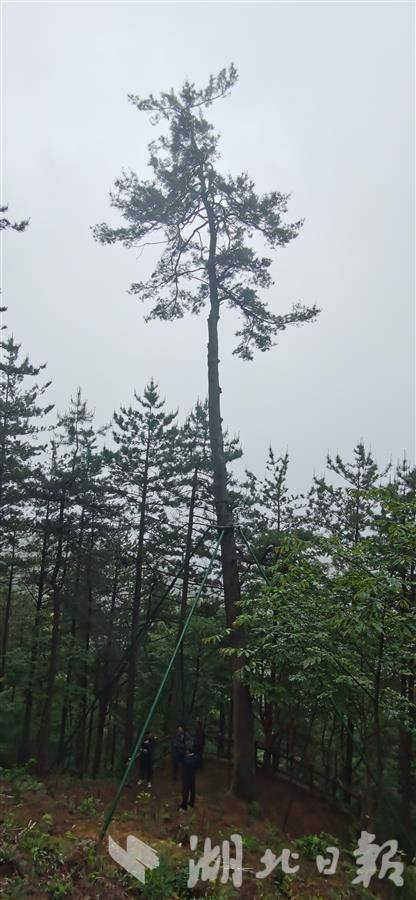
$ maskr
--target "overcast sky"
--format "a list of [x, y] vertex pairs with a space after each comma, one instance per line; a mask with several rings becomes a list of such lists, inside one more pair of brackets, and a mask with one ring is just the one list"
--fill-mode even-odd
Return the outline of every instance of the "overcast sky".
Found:
[[248, 364], [232, 356], [234, 322], [221, 319], [221, 376], [224, 422], [241, 437], [247, 467], [261, 474], [270, 442], [278, 454], [288, 446], [292, 461], [291, 486], [306, 489], [314, 472], [322, 472], [327, 451], [349, 457], [356, 442], [362, 437], [381, 463], [414, 452], [414, 45], [413, 4], [404, 2], [205, 3], [4, 2], [3, 6], [3, 198], [15, 218], [30, 217], [30, 227], [23, 235], [7, 233], [3, 250], [3, 301], [8, 304], [7, 324], [34, 362], [48, 362], [52, 399], [62, 411], [80, 384], [101, 425], [154, 375], [170, 408], [179, 406], [182, 416], [206, 393], [206, 315], [173, 323], [143, 323], [143, 307], [126, 289], [148, 272], [148, 260], [133, 250], [95, 245], [89, 227], [98, 221], [116, 221], [109, 209], [108, 191], [124, 166], [146, 177], [147, 143], [156, 135], [146, 118], [127, 102], [127, 93], [145, 94], [180, 86], [185, 77], [204, 85], [209, 75], [234, 60], [241, 77], [231, 96], [209, 110], [222, 136], [222, 163], [225, 172], [249, 171], [261, 191], [275, 189], [292, 194], [289, 219], [306, 218], [299, 239], [276, 253], [269, 302], [275, 312], [286, 312], [295, 300], [323, 309], [316, 323], [282, 333], [277, 347]]

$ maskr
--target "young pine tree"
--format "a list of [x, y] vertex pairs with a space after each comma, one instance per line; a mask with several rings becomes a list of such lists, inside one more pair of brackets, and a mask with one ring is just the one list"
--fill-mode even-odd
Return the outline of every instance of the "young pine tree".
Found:
[[135, 694], [138, 651], [138, 630], [141, 613], [146, 571], [146, 561], [149, 557], [149, 548], [154, 549], [163, 542], [163, 529], [167, 522], [165, 508], [173, 501], [169, 491], [176, 479], [175, 446], [178, 430], [175, 424], [176, 412], [168, 413], [164, 410], [165, 401], [161, 400], [157, 384], [152, 379], [145, 389], [142, 397], [135, 395], [136, 405], [121, 409], [114, 416], [113, 436], [116, 446], [116, 451], [108, 451], [108, 460], [111, 467], [114, 488], [121, 503], [128, 507], [134, 552], [134, 569], [129, 636], [130, 645], [127, 678], [124, 736], [124, 753], [126, 760], [131, 754], [135, 733]]
[[22, 536], [27, 529], [29, 511], [36, 489], [36, 482], [39, 472], [38, 458], [43, 448], [39, 441], [39, 436], [44, 429], [43, 420], [52, 409], [51, 405], [42, 405], [41, 399], [51, 382], [40, 385], [36, 379], [45, 366], [33, 366], [27, 357], [21, 358], [19, 346], [12, 337], [0, 342], [0, 554], [1, 559], [0, 578], [5, 579], [5, 600], [2, 620], [0, 646], [0, 687], [4, 678], [15, 573], [19, 566], [19, 546]]

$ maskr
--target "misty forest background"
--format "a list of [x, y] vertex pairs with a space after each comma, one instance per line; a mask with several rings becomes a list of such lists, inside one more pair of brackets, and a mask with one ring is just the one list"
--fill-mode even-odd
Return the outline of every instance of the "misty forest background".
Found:
[[[80, 776], [113, 777], [123, 769], [208, 563], [218, 532], [213, 480], [208, 401], [201, 400], [189, 411], [165, 408], [164, 386], [152, 377], [123, 400], [111, 423], [96, 422], [81, 388], [75, 389], [66, 411], [58, 414], [49, 401], [46, 368], [32, 360], [37, 348], [22, 348], [12, 334], [13, 316], [6, 315], [2, 339], [0, 418], [0, 571], [1, 627], [0, 666], [0, 764], [11, 766], [34, 760], [40, 773], [64, 770]], [[322, 471], [304, 495], [293, 495], [288, 487], [290, 456], [281, 433], [264, 449], [265, 473], [243, 472], [239, 439], [224, 433], [230, 509], [264, 568], [267, 585], [239, 533], [236, 548], [241, 595], [236, 622], [246, 636], [238, 650], [240, 673], [253, 702], [257, 765], [269, 772], [280, 771], [315, 787], [341, 806], [349, 807], [381, 837], [395, 835], [408, 850], [415, 821], [416, 470], [404, 459], [393, 465], [376, 459], [361, 437], [346, 460], [335, 453], [322, 461]], [[198, 717], [205, 721], [209, 752], [231, 758], [234, 753], [232, 714], [233, 647], [224, 613], [221, 561], [216, 560], [152, 727], [160, 738], [159, 753], [178, 721], [191, 731]], [[2, 228], [9, 240], [24, 241], [25, 223], [13, 223], [3, 210]], [[267, 385], [270, 402], [279, 403], [275, 385]], [[240, 247], [233, 263], [248, 268]]]

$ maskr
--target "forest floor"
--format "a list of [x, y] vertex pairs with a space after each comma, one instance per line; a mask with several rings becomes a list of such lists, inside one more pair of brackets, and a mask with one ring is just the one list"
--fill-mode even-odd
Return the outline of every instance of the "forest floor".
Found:
[[[109, 858], [107, 839], [99, 851], [95, 845], [106, 809], [114, 795], [116, 784], [111, 781], [76, 780], [67, 776], [51, 777], [42, 782], [20, 770], [0, 771], [0, 896], [7, 898], [102, 898], [110, 900], [142, 896], [152, 900], [209, 896], [219, 898], [297, 898], [301, 900], [371, 898], [385, 883], [373, 878], [369, 890], [350, 884], [357, 873], [352, 850], [356, 844], [354, 825], [306, 789], [274, 777], [258, 776], [258, 801], [247, 806], [227, 794], [230, 776], [227, 764], [208, 760], [197, 778], [196, 809], [179, 814], [180, 784], [173, 786], [167, 761], [156, 769], [152, 789], [132, 783], [126, 790], [109, 830], [112, 838], [125, 849], [127, 835], [134, 835], [152, 846], [159, 856], [160, 866], [147, 876], [145, 887]], [[202, 881], [188, 889], [189, 861], [202, 856], [204, 839], [210, 836], [213, 846], [231, 839], [232, 834], [241, 834], [243, 842], [243, 885], [236, 891], [230, 877], [228, 884], [220, 884], [222, 868], [216, 882]], [[299, 859], [290, 858], [290, 866], [299, 865], [298, 873], [284, 875], [279, 864], [266, 879], [256, 879], [254, 873], [263, 870], [262, 857], [267, 847], [278, 857], [284, 847], [299, 854]], [[319, 873], [315, 859], [329, 845], [337, 845], [341, 850], [336, 874], [328, 876]], [[191, 852], [189, 838], [192, 833], [199, 836], [197, 851]], [[235, 846], [230, 844], [230, 856], [235, 858]]]

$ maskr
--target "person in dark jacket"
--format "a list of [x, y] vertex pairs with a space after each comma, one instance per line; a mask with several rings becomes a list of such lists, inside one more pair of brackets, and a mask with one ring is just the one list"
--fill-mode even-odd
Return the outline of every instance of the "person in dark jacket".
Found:
[[139, 754], [139, 771], [140, 775], [139, 784], [146, 782], [148, 787], [151, 787], [153, 771], [153, 766], [154, 746], [155, 740], [153, 735], [149, 730], [145, 734]]
[[182, 802], [178, 809], [181, 811], [185, 811], [189, 806], [194, 809], [195, 801], [195, 795], [196, 787], [195, 783], [196, 779], [196, 771], [198, 767], [198, 760], [197, 755], [193, 752], [188, 751], [184, 758], [182, 770]]
[[186, 744], [185, 733], [183, 727], [179, 725], [172, 741], [172, 771], [173, 781], [176, 782], [178, 770], [182, 765], [186, 754]]
[[202, 769], [203, 763], [203, 757], [205, 742], [205, 731], [201, 720], [197, 720], [197, 725], [195, 731], [193, 745], [193, 750], [197, 757], [198, 763], [198, 768]]

